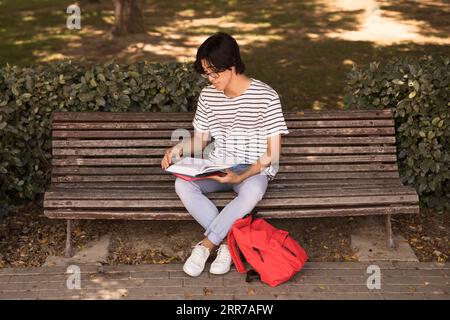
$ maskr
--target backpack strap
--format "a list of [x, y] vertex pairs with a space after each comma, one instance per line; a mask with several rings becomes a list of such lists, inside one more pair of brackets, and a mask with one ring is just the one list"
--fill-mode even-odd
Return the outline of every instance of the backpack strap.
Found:
[[252, 282], [254, 279], [261, 280], [261, 276], [254, 270], [252, 269], [248, 271], [246, 275], [246, 280], [244, 280], [248, 283]]
[[233, 229], [232, 227], [229, 233], [227, 241], [230, 252], [230, 254], [238, 272], [243, 274], [246, 270], [246, 269], [240, 257], [238, 248], [236, 244], [236, 240], [234, 236]]

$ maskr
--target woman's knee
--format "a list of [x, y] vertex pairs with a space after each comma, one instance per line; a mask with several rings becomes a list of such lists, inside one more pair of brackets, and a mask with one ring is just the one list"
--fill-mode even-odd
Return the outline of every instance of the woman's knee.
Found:
[[175, 189], [176, 193], [180, 196], [192, 190], [193, 190], [194, 186], [190, 182], [180, 178], [176, 178], [175, 183]]
[[267, 184], [261, 183], [252, 183], [254, 184], [249, 184], [243, 188], [239, 191], [239, 196], [242, 196], [248, 199], [252, 199], [252, 201], [256, 203], [260, 201], [263, 198], [267, 188]]
[[267, 188], [255, 188], [252, 193], [254, 198], [255, 202], [257, 202], [261, 201], [265, 193], [266, 189]]

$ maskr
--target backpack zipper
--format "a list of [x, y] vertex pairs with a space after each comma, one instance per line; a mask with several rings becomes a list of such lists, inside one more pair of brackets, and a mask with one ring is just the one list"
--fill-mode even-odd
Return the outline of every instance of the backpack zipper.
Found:
[[264, 262], [264, 259], [261, 252], [258, 248], [254, 247], [252, 247], [254, 251], [255, 250], [257, 252], [260, 257], [261, 261]]

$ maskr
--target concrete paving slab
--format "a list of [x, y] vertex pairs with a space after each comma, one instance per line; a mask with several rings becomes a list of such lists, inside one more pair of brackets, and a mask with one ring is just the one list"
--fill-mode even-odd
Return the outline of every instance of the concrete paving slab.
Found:
[[360, 219], [360, 224], [354, 234], [351, 235], [351, 247], [360, 262], [381, 261], [393, 261], [418, 262], [418, 259], [414, 252], [406, 240], [401, 235], [394, 236], [395, 248], [391, 249], [388, 245], [388, 240], [386, 227], [380, 223], [379, 217], [366, 217], [366, 219]]

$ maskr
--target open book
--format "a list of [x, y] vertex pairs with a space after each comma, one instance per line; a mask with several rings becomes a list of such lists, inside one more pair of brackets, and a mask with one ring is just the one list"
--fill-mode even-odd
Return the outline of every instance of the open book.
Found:
[[196, 180], [202, 178], [206, 178], [212, 175], [221, 175], [224, 171], [224, 169], [231, 168], [237, 164], [233, 162], [220, 163], [216, 163], [206, 159], [195, 158], [189, 157], [185, 157], [167, 168], [166, 171], [167, 171], [180, 178], [187, 177], [194, 178], [186, 180]]

